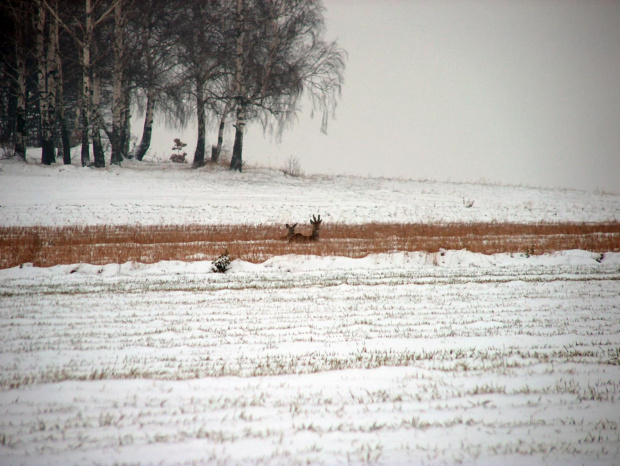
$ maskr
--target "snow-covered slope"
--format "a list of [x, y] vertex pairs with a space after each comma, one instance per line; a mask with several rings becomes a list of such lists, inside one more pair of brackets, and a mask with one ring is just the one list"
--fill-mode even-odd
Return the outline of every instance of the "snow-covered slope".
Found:
[[370, 178], [314, 176], [294, 179], [276, 170], [249, 168], [243, 174], [207, 167], [196, 170], [170, 163], [151, 164], [126, 161], [122, 167], [95, 169], [58, 165], [47, 167], [34, 163], [25, 164], [12, 160], [2, 160], [0, 164], [0, 224], [4, 226], [106, 224], [225, 224], [256, 223], [277, 224], [293, 221], [304, 221], [312, 214], [318, 213], [329, 222], [353, 223], [376, 222], [535, 222], [546, 221], [599, 222], [620, 220], [620, 195], [568, 190], [547, 190], [524, 187], [497, 186]]

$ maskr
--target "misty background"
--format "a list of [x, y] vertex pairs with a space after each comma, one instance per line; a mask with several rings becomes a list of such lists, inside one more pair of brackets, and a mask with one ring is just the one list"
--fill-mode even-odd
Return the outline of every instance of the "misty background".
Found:
[[[620, 1], [543, 1], [325, 0], [327, 39], [336, 40], [349, 53], [342, 97], [326, 135], [320, 132], [320, 115], [311, 118], [311, 105], [304, 106], [294, 127], [283, 134], [281, 141], [264, 134], [259, 124], [249, 124], [244, 145], [244, 158], [248, 162], [280, 168], [290, 156], [297, 158], [306, 173], [345, 174], [465, 182], [479, 182], [620, 192]], [[191, 125], [184, 130], [155, 128], [151, 152], [165, 151], [172, 147], [172, 138], [181, 136], [193, 153], [196, 129]], [[207, 144], [215, 144], [216, 130], [210, 128]], [[134, 120], [134, 131], [141, 131], [141, 120]], [[230, 129], [224, 144], [233, 146]]]

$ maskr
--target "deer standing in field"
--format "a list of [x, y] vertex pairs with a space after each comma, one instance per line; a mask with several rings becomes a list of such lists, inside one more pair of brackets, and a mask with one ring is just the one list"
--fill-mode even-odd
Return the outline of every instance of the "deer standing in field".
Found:
[[313, 215], [310, 223], [313, 228], [311, 235], [307, 236], [299, 233], [296, 233], [289, 238], [288, 242], [304, 242], [319, 241], [319, 233], [320, 225], [322, 221], [319, 214], [318, 218]]
[[286, 228], [288, 229], [288, 233], [280, 238], [280, 240], [290, 240], [291, 237], [295, 235], [295, 227], [296, 227], [298, 223], [296, 223], [292, 225], [286, 224]]

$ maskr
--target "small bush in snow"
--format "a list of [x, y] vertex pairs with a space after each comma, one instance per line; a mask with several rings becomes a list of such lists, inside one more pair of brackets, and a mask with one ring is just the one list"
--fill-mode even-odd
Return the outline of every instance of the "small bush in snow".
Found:
[[179, 138], [175, 138], [174, 140], [175, 146], [171, 149], [177, 151], [170, 158], [171, 161], [175, 163], [187, 163], [185, 158], [187, 154], [186, 152], [181, 153], [181, 151], [187, 144], [182, 142]]
[[212, 266], [212, 271], [216, 273], [225, 273], [228, 269], [231, 263], [229, 255], [228, 250], [224, 250], [226, 251], [213, 261]]
[[295, 177], [303, 176], [303, 172], [301, 168], [301, 164], [298, 158], [291, 155], [284, 165], [282, 169], [283, 173], [290, 176]]

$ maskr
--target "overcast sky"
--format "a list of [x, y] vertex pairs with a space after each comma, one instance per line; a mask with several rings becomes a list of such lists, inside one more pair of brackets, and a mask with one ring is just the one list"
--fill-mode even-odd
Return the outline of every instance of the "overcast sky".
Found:
[[459, 181], [478, 181], [620, 192], [620, 1], [513, 0], [325, 0], [328, 39], [336, 39], [349, 55], [342, 98], [326, 135], [319, 133], [320, 118], [310, 119], [307, 107], [296, 128], [284, 134], [281, 144], [264, 141], [261, 128], [250, 126], [244, 148], [244, 158], [271, 163], [278, 168], [290, 154], [298, 158], [306, 172], [335, 173]]
[[[320, 118], [310, 119], [310, 108], [304, 108], [297, 125], [284, 134], [279, 144], [264, 136], [260, 125], [249, 125], [244, 144], [244, 161], [281, 168], [290, 155], [298, 158], [305, 173], [369, 175], [447, 181], [465, 181], [596, 190], [620, 193], [620, 0], [325, 0], [328, 40], [336, 39], [349, 55], [341, 101], [325, 135], [320, 132]], [[171, 132], [155, 130], [152, 150], [172, 147]], [[196, 142], [195, 125], [184, 132], [172, 132], [186, 139], [191, 160]], [[210, 129], [207, 143], [212, 145], [217, 131]], [[233, 135], [229, 131], [226, 143], [231, 148]], [[134, 129], [141, 131], [141, 118]]]

